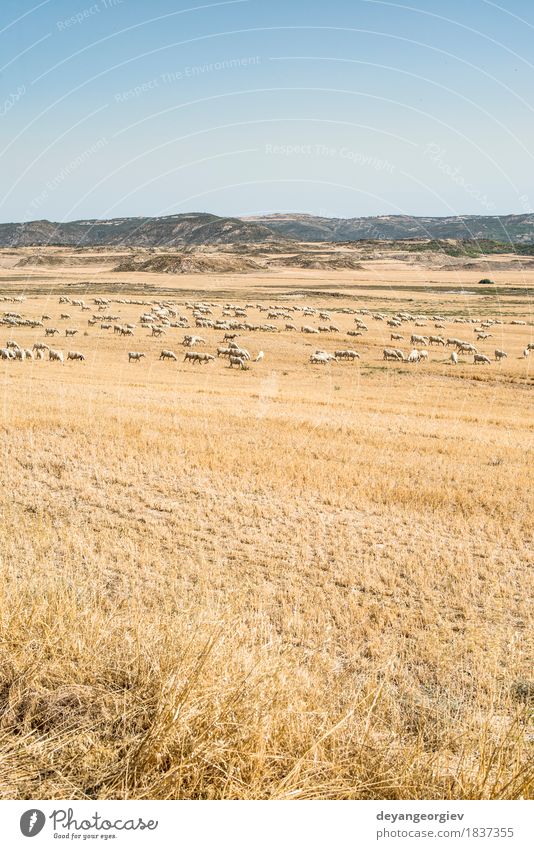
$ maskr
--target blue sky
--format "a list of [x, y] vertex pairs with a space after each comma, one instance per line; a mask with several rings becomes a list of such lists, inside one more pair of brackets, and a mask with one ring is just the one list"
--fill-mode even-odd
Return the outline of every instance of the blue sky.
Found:
[[297, 211], [331, 216], [495, 214], [530, 212], [534, 203], [534, 6], [526, 0], [462, 0], [414, 0], [404, 3], [372, 0], [200, 2], [193, 0], [3, 0], [0, 9], [0, 221], [170, 214], [204, 209], [221, 215]]

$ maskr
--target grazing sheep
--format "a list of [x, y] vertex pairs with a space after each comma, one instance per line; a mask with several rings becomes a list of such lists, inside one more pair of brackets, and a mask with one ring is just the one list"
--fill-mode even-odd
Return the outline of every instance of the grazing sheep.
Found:
[[507, 353], [502, 350], [496, 348], [495, 353], [495, 359], [498, 361], [503, 360], [501, 359], [507, 358]]
[[429, 343], [429, 341], [428, 337], [423, 336], [414, 334], [412, 334], [410, 340], [412, 345], [420, 344], [425, 345]]
[[67, 354], [67, 360], [85, 361], [85, 357], [82, 353], [74, 351], [69, 351]]
[[352, 330], [348, 330], [347, 333], [348, 336], [355, 337], [359, 337], [363, 335], [363, 333], [359, 331]]
[[525, 358], [529, 357], [530, 350], [529, 347], [526, 347], [523, 352], [523, 358]]
[[63, 363], [64, 361], [64, 356], [62, 352], [50, 349], [49, 352], [49, 361], [57, 361]]
[[174, 352], [169, 350], [162, 350], [159, 358], [160, 360], [164, 360], [169, 359], [177, 361], [178, 358]]
[[70, 329], [66, 328], [65, 331], [65, 335], [66, 337], [70, 337], [75, 335], [79, 332], [78, 331], [77, 329]]
[[233, 354], [235, 349], [230, 347], [218, 347], [217, 350], [217, 356], [229, 356]]
[[445, 346], [445, 340], [440, 336], [429, 336], [429, 344], [432, 345], [434, 344], [439, 345]]
[[450, 359], [453, 364], [458, 364], [458, 357], [457, 353], [453, 351], [452, 353], [451, 351]]
[[206, 353], [194, 352], [186, 352], [184, 359], [184, 361], [189, 361], [195, 363], [207, 363], [213, 360], [216, 360], [214, 356]]
[[60, 320], [67, 320], [71, 318], [70, 314], [66, 314], [62, 313], [61, 315], [60, 313]]
[[[399, 360], [398, 350], [389, 348], [383, 348], [383, 360]], [[403, 357], [400, 358], [403, 359]]]
[[205, 344], [205, 339], [199, 336], [189, 335], [185, 335], [182, 344], [185, 346], [191, 347], [196, 344], [203, 343]]
[[260, 350], [254, 361], [255, 363], [259, 362], [264, 359], [264, 352]]
[[45, 336], [52, 336], [56, 334], [59, 334], [59, 330], [55, 328], [45, 328]]
[[475, 354], [478, 353], [476, 348], [473, 344], [462, 342], [457, 343], [457, 349], [458, 353], [471, 353]]
[[390, 335], [390, 339], [393, 341], [400, 341], [404, 339], [403, 335], [396, 333], [391, 333]]
[[474, 364], [489, 364], [491, 363], [490, 359], [486, 355], [478, 353], [474, 353]]
[[331, 361], [336, 362], [336, 358], [334, 356], [323, 351], [317, 351], [310, 356], [310, 363], [319, 364], [325, 364]]
[[236, 365], [242, 369], [245, 369], [245, 361], [243, 358], [235, 356], [234, 357], [233, 355], [229, 357], [229, 367], [234, 367], [232, 366]]
[[26, 355], [25, 350], [18, 348], [14, 350], [14, 358], [17, 359], [21, 360], [21, 361], [26, 359]]
[[314, 328], [310, 326], [304, 325], [305, 326], [301, 326], [301, 332], [303, 333], [314, 334], [318, 334], [319, 330]]
[[33, 351], [30, 349], [25, 349], [24, 351], [26, 359], [28, 359], [33, 360], [34, 358]]
[[237, 333], [225, 333], [223, 339], [223, 341], [231, 341], [236, 339], [238, 335]]
[[420, 353], [418, 350], [414, 349], [409, 354], [407, 359], [409, 363], [418, 363], [420, 359]]
[[152, 326], [151, 330], [151, 334], [152, 336], [156, 336], [158, 337], [162, 335], [165, 335], [165, 330], [161, 328]]
[[44, 343], [40, 342], [36, 342], [33, 346], [33, 350], [35, 351], [39, 351], [40, 350], [44, 352], [49, 350], [49, 346]]
[[419, 351], [419, 359], [422, 360], [428, 360], [428, 355], [429, 357], [428, 351], [424, 350], [420, 350], [422, 351]]
[[4, 359], [5, 360], [14, 358], [14, 354], [11, 349], [5, 348], [1, 348], [0, 351], [0, 358]]
[[42, 349], [38, 349], [35, 351], [35, 355], [37, 359], [42, 360], [45, 358], [45, 351]]
[[335, 351], [335, 359], [348, 359], [353, 361], [360, 358], [360, 356], [357, 352], [353, 350], [348, 349], [344, 350]]
[[120, 330], [120, 335], [125, 336], [133, 336], [134, 332], [132, 328], [126, 327], [121, 327]]
[[128, 360], [129, 362], [136, 361], [140, 361], [143, 357], [147, 356], [143, 353], [139, 352], [128, 352]]
[[530, 342], [528, 343], [527, 344], [526, 349], [530, 351], [530, 350], [534, 350], [534, 342]]

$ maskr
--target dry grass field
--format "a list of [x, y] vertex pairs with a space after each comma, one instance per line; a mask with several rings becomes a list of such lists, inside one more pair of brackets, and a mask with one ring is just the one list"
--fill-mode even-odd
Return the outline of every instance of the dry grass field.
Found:
[[[25, 293], [24, 302], [0, 302], [0, 315], [11, 310], [61, 329], [51, 346], [85, 353], [86, 362], [0, 361], [2, 454], [0, 500], [0, 794], [1, 798], [314, 799], [474, 798], [511, 799], [533, 796], [533, 748], [534, 356], [521, 356], [527, 342], [534, 341], [533, 271], [503, 271], [497, 295], [475, 285], [481, 270], [441, 270], [381, 258], [360, 271], [329, 272], [294, 270], [238, 275], [113, 274], [104, 261], [52, 266], [15, 265], [25, 251], [0, 251], [0, 297]], [[266, 357], [246, 370], [230, 368], [223, 357], [202, 366], [183, 362], [183, 334], [198, 333], [207, 341], [197, 349], [214, 353], [224, 332], [195, 327], [187, 301], [210, 301], [216, 319], [225, 303], [308, 305], [328, 310], [341, 332], [309, 337], [276, 320], [279, 333], [241, 332], [238, 342]], [[492, 357], [491, 365], [475, 366], [467, 355], [454, 367], [445, 348], [431, 349], [428, 363], [383, 362], [391, 327], [364, 314], [369, 330], [357, 339], [346, 335], [355, 317], [339, 309], [428, 314], [427, 327], [402, 324], [406, 353], [413, 331], [474, 340], [473, 326], [453, 323], [458, 316], [499, 319], [479, 348]], [[116, 300], [173, 301], [194, 329], [169, 328], [161, 341], [139, 326], [139, 316], [151, 307]], [[132, 339], [87, 324], [99, 294], [111, 299], [108, 311], [137, 326]], [[0, 338], [28, 347], [45, 340], [43, 327], [0, 327]], [[356, 348], [360, 361], [311, 365], [308, 359], [315, 349]], [[57, 303], [60, 293], [83, 298], [92, 311]], [[159, 362], [162, 348], [175, 350], [179, 362]], [[268, 321], [255, 307], [246, 311], [252, 323]], [[295, 325], [324, 323], [296, 312]], [[140, 363], [128, 363], [128, 350], [147, 353]], [[434, 330], [433, 314], [447, 318], [444, 330]], [[494, 362], [495, 347], [509, 352], [503, 363]], [[79, 330], [73, 339], [64, 338], [65, 326]]]

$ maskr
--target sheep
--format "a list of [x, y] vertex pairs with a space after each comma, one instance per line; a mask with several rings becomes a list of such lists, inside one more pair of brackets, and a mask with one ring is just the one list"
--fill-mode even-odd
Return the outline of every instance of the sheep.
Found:
[[126, 327], [121, 327], [120, 330], [120, 335], [127, 336], [133, 336], [134, 332], [132, 328]]
[[526, 349], [530, 351], [533, 350], [534, 350], [534, 342], [530, 342], [528, 343], [527, 344]]
[[429, 336], [429, 344], [431, 345], [435, 344], [445, 346], [445, 340], [440, 336]]
[[33, 351], [30, 349], [24, 349], [24, 351], [26, 359], [28, 359], [33, 360], [34, 358]]
[[336, 357], [324, 351], [317, 351], [310, 356], [310, 362], [316, 364], [325, 364], [331, 361], [336, 362]]
[[529, 347], [526, 347], [523, 352], [523, 358], [528, 358], [529, 356], [530, 351]]
[[17, 350], [20, 347], [16, 341], [12, 340], [8, 340], [6, 343], [6, 348]]
[[396, 333], [391, 333], [390, 336], [390, 340], [393, 341], [400, 341], [404, 339], [403, 335]]
[[471, 353], [475, 354], [478, 353], [477, 348], [473, 345], [469, 343], [463, 342], [458, 342], [457, 349], [458, 353]]
[[477, 341], [482, 340], [484, 340], [491, 337], [493, 335], [491, 334], [482, 332], [477, 334]]
[[424, 344], [425, 345], [429, 343], [429, 338], [424, 336], [413, 334], [412, 333], [410, 341], [412, 345], [420, 344]]
[[15, 359], [19, 359], [22, 361], [26, 359], [26, 355], [25, 350], [24, 350], [20, 348], [16, 348], [18, 349], [14, 349], [14, 353]]
[[398, 360], [399, 358], [397, 350], [396, 350], [389, 348], [384, 348], [383, 351], [383, 359], [386, 360]]
[[420, 353], [417, 349], [413, 349], [410, 353], [407, 358], [409, 363], [418, 363], [420, 359]]
[[348, 330], [347, 333], [348, 336], [355, 337], [359, 337], [363, 335], [363, 333], [359, 331], [352, 330]]
[[217, 356], [229, 356], [233, 354], [234, 353], [234, 349], [230, 347], [218, 347], [217, 350]]
[[152, 327], [151, 330], [151, 335], [155, 337], [157, 336], [158, 337], [162, 335], [165, 335], [165, 330], [162, 328], [156, 327]]
[[33, 346], [33, 350], [35, 351], [39, 351], [40, 350], [44, 352], [49, 350], [49, 346], [44, 343], [40, 342], [36, 342]]
[[207, 363], [213, 360], [216, 360], [214, 356], [206, 353], [194, 352], [186, 352], [184, 359], [184, 361], [189, 361], [195, 363]]
[[35, 355], [37, 359], [42, 360], [45, 358], [45, 351], [41, 349], [37, 349], [35, 352]]
[[246, 349], [236, 346], [236, 347], [232, 349], [234, 354], [235, 355], [241, 357], [246, 360], [250, 360], [251, 358], [249, 351]]
[[189, 335], [185, 335], [182, 343], [184, 346], [191, 347], [196, 344], [201, 343], [205, 343], [205, 339], [199, 336]]
[[224, 338], [223, 336], [223, 341], [232, 341], [236, 339], [238, 335], [237, 333], [225, 333]]
[[45, 336], [54, 336], [55, 334], [59, 334], [59, 330], [55, 328], [45, 328]]
[[14, 354], [11, 349], [5, 348], [1, 348], [0, 351], [0, 358], [4, 359], [5, 360], [14, 358]]
[[85, 361], [85, 357], [82, 353], [75, 351], [69, 351], [67, 354], [67, 360]]
[[70, 314], [61, 313], [60, 316], [60, 320], [67, 320], [71, 318]]
[[428, 355], [429, 357], [428, 351], [424, 350], [420, 350], [422, 351], [419, 351], [419, 359], [422, 360], [428, 360]]
[[50, 349], [49, 352], [49, 361], [57, 361], [63, 363], [64, 363], [64, 356], [62, 352]]
[[457, 353], [453, 351], [450, 356], [450, 361], [454, 364], [458, 364], [458, 357]]
[[159, 358], [160, 360], [164, 360], [169, 359], [177, 361], [178, 358], [174, 352], [169, 350], [162, 350]]
[[346, 349], [348, 350], [343, 350], [335, 351], [335, 359], [347, 359], [352, 360], [359, 359], [360, 355], [354, 350]]
[[264, 359], [264, 352], [260, 350], [254, 361], [255, 363], [259, 362]]
[[66, 328], [65, 331], [65, 335], [66, 337], [70, 337], [75, 335], [79, 332], [78, 331], [77, 329], [72, 329]]
[[243, 358], [235, 356], [230, 356], [229, 359], [229, 366], [230, 368], [236, 365], [242, 369], [246, 368], [245, 364], [245, 360]]
[[143, 357], [147, 356], [144, 353], [132, 351], [133, 352], [128, 352], [128, 360], [129, 362], [136, 361], [140, 361]]
[[490, 359], [486, 355], [478, 353], [474, 353], [474, 364], [489, 364], [491, 363]]
[[319, 330], [307, 325], [303, 325], [305, 326], [301, 326], [301, 331], [302, 333], [313, 334], [318, 334]]
[[496, 348], [495, 353], [495, 359], [498, 361], [503, 360], [501, 359], [507, 358], [507, 353], [504, 351]]
[[288, 331], [296, 331], [297, 329], [295, 325], [291, 323], [286, 323], [285, 326], [285, 330]]

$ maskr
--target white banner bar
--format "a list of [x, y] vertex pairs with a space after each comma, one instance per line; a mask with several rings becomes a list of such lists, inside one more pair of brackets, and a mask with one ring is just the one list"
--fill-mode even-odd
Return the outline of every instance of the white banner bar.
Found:
[[204, 801], [2, 801], [0, 805], [2, 828], [1, 847], [56, 847], [67, 844], [127, 847], [186, 847], [190, 849], [308, 849], [365, 849], [369, 847], [389, 847], [393, 849], [438, 849], [452, 846], [476, 848], [486, 846], [507, 849], [530, 849], [534, 846], [534, 805], [529, 801], [403, 802], [361, 801]]

